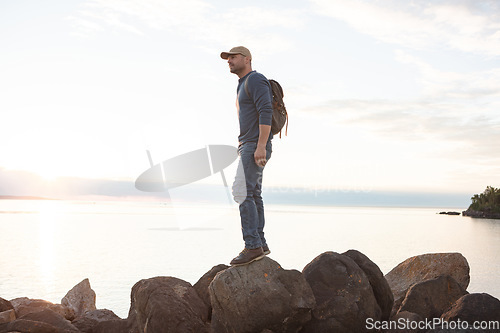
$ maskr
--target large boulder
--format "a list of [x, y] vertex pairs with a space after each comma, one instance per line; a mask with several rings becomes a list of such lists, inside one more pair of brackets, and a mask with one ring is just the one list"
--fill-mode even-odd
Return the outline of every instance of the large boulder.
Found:
[[366, 321], [370, 318], [376, 321], [381, 320], [381, 311], [374, 294], [368, 278], [361, 268], [349, 256], [331, 252], [325, 252], [317, 257], [303, 269], [303, 274], [313, 291], [317, 304], [312, 313], [314, 318], [305, 326], [304, 333], [341, 332], [365, 332]]
[[59, 328], [47, 323], [28, 320], [22, 319], [18, 319], [8, 324], [0, 324], [0, 333], [75, 333], [75, 331], [62, 329]]
[[115, 313], [111, 311], [106, 309], [98, 310], [89, 311], [72, 321], [72, 325], [73, 325], [81, 331], [85, 333], [92, 333], [94, 328], [101, 322], [105, 321], [116, 320], [120, 319]]
[[29, 313], [11, 322], [4, 328], [0, 330], [0, 332], [10, 332], [14, 331], [25, 332], [48, 333], [75, 333], [80, 332], [77, 328], [72, 325], [71, 322], [59, 314], [47, 308], [40, 311]]
[[132, 301], [131, 310], [135, 313], [135, 317], [129, 313], [129, 318], [135, 318], [137, 328], [140, 332], [155, 333], [170, 332], [187, 333], [191, 332], [196, 333], [201, 333], [208, 332], [207, 317], [207, 308], [190, 283], [174, 277], [156, 277], [153, 278], [141, 280], [134, 285], [132, 289], [131, 296]]
[[112, 320], [104, 321], [100, 322], [93, 328], [92, 333], [139, 333], [139, 331], [132, 328], [129, 323], [127, 319], [120, 319], [118, 320]]
[[96, 296], [95, 292], [91, 288], [90, 283], [88, 279], [85, 279], [73, 287], [61, 300], [61, 304], [74, 311], [76, 317], [82, 316], [86, 312], [96, 310]]
[[422, 317], [427, 319], [438, 318], [461, 297], [468, 293], [450, 276], [440, 276], [440, 277], [415, 284], [409, 289], [403, 301], [399, 311], [406, 311], [416, 313]]
[[493, 321], [500, 323], [500, 300], [486, 293], [475, 293], [469, 294], [463, 296], [455, 302], [451, 308], [440, 317], [446, 321], [459, 321], [457, 320], [465, 321], [472, 324], [476, 321], [482, 321], [486, 322]]
[[426, 332], [424, 319], [418, 314], [406, 311], [401, 311], [393, 317], [391, 319], [389, 322], [384, 322], [390, 327], [387, 329], [383, 329], [384, 333], [422, 333]]
[[350, 250], [342, 254], [352, 258], [363, 271], [368, 278], [370, 284], [377, 302], [381, 309], [382, 313], [381, 320], [388, 320], [390, 316], [394, 301], [394, 297], [389, 285], [382, 272], [377, 265], [362, 253], [356, 250]]
[[208, 319], [211, 320], [211, 315], [212, 309], [209, 291], [209, 286], [212, 281], [219, 272], [229, 268], [229, 266], [223, 264], [219, 264], [219, 265], [212, 267], [212, 269], [203, 275], [193, 286], [193, 287], [197, 293], [203, 301], [207, 307], [208, 311]]
[[16, 314], [14, 308], [10, 302], [0, 297], [0, 324], [2, 324], [10, 322], [16, 319]]
[[209, 290], [213, 309], [212, 314], [212, 332], [227, 333], [231, 332], [246, 333], [261, 332], [266, 330], [277, 333], [284, 332], [298, 332], [301, 328], [311, 317], [310, 312], [315, 304], [313, 292], [301, 273], [295, 270], [285, 270], [277, 262], [267, 257], [247, 265], [232, 267], [218, 273], [209, 286]]
[[6, 311], [9, 310], [14, 309], [14, 308], [11, 303], [7, 300], [4, 299], [0, 297], [0, 312]]
[[44, 300], [38, 299], [32, 299], [25, 297], [20, 297], [22, 298], [17, 298], [10, 301], [16, 312], [16, 316], [19, 318], [27, 314], [41, 311], [45, 309], [49, 309], [61, 315], [66, 319], [71, 321], [76, 317], [73, 310], [64, 306], [60, 304], [55, 304]]
[[128, 316], [126, 320], [128, 324], [129, 330], [125, 332], [132, 333], [139, 333], [140, 329], [138, 325], [137, 315], [135, 307], [135, 300], [132, 293], [131, 298], [131, 304], [129, 310]]
[[470, 283], [470, 277], [469, 273], [470, 269], [467, 261], [465, 257], [459, 253], [432, 253], [412, 257], [404, 261], [391, 270], [385, 277], [394, 295], [393, 315], [399, 309], [408, 289], [415, 284], [427, 280], [436, 278], [443, 275], [448, 275], [457, 281], [465, 291]]
[[9, 309], [11, 310], [8, 310], [0, 312], [0, 324], [2, 324], [10, 322], [15, 320], [16, 318], [15, 310], [13, 309]]
[[78, 329], [72, 325], [70, 321], [66, 319], [58, 313], [55, 312], [49, 309], [45, 309], [38, 312], [30, 313], [19, 318], [21, 319], [34, 321], [47, 323], [59, 328], [59, 329], [73, 331], [78, 331]]

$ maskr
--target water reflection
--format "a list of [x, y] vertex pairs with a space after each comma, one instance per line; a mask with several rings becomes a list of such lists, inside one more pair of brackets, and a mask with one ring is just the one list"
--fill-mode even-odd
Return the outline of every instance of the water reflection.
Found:
[[55, 279], [56, 264], [58, 256], [55, 246], [57, 241], [57, 221], [62, 213], [62, 207], [60, 203], [56, 201], [41, 201], [38, 212], [39, 222], [38, 238], [39, 258], [38, 263], [39, 273], [39, 277], [49, 293], [55, 289], [54, 283]]

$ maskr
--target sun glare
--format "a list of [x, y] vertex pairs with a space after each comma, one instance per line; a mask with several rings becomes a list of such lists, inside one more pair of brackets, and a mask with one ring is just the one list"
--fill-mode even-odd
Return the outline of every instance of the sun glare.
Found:
[[54, 280], [55, 263], [57, 254], [54, 247], [55, 241], [55, 234], [57, 230], [56, 226], [58, 217], [61, 212], [61, 203], [54, 201], [40, 201], [39, 216], [39, 269], [41, 277], [46, 283], [46, 285], [50, 285], [50, 282]]
[[50, 171], [46, 172], [44, 171], [42, 172], [38, 172], [38, 173], [42, 178], [45, 181], [50, 182], [54, 182], [59, 176], [54, 172]]
[[45, 161], [41, 161], [35, 165], [31, 166], [32, 170], [44, 180], [47, 181], [55, 181], [58, 177], [62, 176], [62, 170], [60, 166], [62, 163], [58, 161], [55, 157], [48, 155]]

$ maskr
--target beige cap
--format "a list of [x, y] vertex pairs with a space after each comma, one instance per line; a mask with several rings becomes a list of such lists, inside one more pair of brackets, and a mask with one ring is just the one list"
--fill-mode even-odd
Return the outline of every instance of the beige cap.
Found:
[[251, 61], [252, 57], [250, 52], [246, 47], [242, 46], [236, 46], [238, 47], [234, 47], [228, 52], [222, 52], [220, 55], [222, 59], [228, 59], [229, 55], [233, 55], [240, 54], [246, 57], [249, 57]]

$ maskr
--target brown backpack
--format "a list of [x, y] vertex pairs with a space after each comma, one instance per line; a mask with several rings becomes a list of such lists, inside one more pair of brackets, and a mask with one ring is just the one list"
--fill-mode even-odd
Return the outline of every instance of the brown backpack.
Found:
[[[284, 95], [283, 90], [280, 84], [276, 81], [272, 79], [269, 79], [272, 95], [272, 104], [273, 112], [272, 119], [271, 132], [275, 135], [279, 133], [281, 139], [281, 132], [286, 122], [285, 134], [287, 136], [288, 116], [286, 108], [283, 99]], [[246, 78], [245, 82], [245, 86], [244, 86], [247, 96], [250, 96], [248, 90], [248, 79], [253, 73]]]

